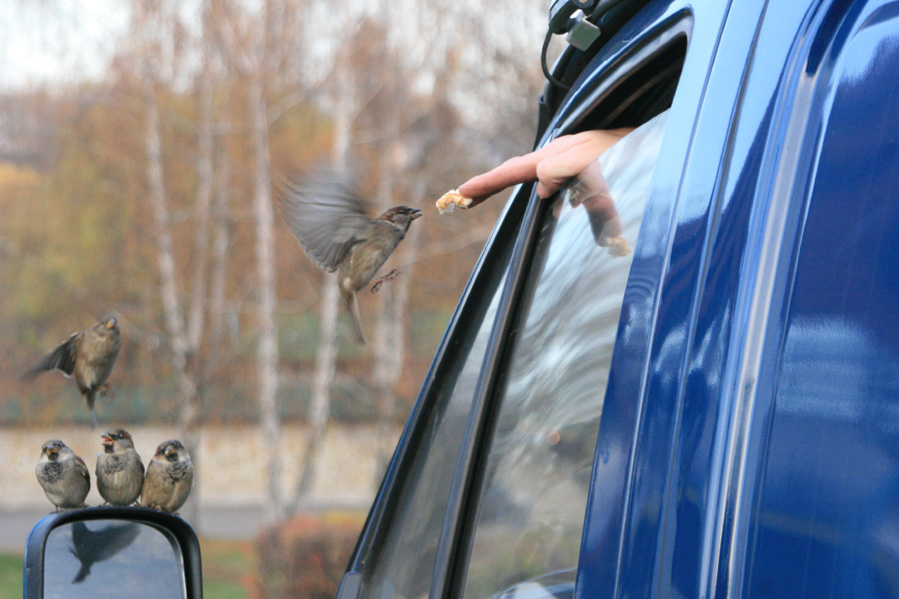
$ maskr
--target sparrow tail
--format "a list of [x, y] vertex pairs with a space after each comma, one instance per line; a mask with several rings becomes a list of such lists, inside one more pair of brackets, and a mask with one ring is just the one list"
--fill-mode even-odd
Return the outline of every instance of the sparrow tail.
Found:
[[95, 408], [95, 391], [88, 391], [85, 397], [90, 411], [91, 419], [91, 428], [96, 430], [97, 424], [97, 420]]
[[349, 308], [351, 319], [353, 321], [354, 329], [356, 334], [357, 340], [360, 344], [365, 345], [366, 343], [361, 323], [356, 295], [355, 292], [351, 297], [346, 300]]

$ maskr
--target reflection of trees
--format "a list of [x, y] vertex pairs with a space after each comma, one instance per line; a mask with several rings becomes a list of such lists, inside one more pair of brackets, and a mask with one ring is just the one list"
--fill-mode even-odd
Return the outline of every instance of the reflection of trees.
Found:
[[[500, 589], [514, 589], [515, 595], [542, 589], [542, 584], [521, 583], [554, 568], [565, 569], [577, 564], [583, 520], [601, 412], [632, 257], [613, 250], [603, 237], [620, 236], [635, 244], [666, 118], [660, 115], [622, 139], [598, 160], [610, 188], [608, 193], [590, 181], [581, 181], [581, 193], [586, 189], [588, 201], [602, 191], [616, 200], [590, 206], [563, 195], [548, 210], [530, 269], [535, 283], [519, 308], [526, 314], [510, 361], [507, 386], [491, 446], [465, 595], [488, 596]], [[615, 228], [605, 230], [610, 221]]]
[[139, 534], [139, 525], [131, 523], [117, 525], [111, 524], [96, 531], [89, 530], [83, 522], [75, 522], [72, 526], [72, 546], [68, 550], [80, 561], [81, 566], [72, 583], [80, 583], [90, 574], [91, 568], [95, 563], [107, 560], [114, 556], [132, 544]]

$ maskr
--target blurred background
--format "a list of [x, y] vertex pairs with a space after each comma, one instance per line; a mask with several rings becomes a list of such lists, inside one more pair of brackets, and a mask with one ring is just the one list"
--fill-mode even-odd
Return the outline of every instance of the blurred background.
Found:
[[[21, 554], [29, 528], [52, 508], [33, 476], [43, 441], [60, 437], [84, 458], [93, 473], [100, 432], [113, 425], [130, 429], [146, 464], [160, 441], [177, 436], [190, 448], [197, 470], [194, 494], [182, 513], [202, 535], [207, 597], [333, 596], [362, 521], [470, 272], [505, 202], [504, 195], [475, 210], [438, 216], [432, 202], [467, 178], [531, 147], [536, 124], [536, 104], [543, 82], [539, 61], [548, 8], [543, 0], [333, 0], [0, 0], [0, 457], [0, 598], [21, 594]], [[362, 291], [359, 304], [369, 344], [356, 345], [333, 281], [308, 260], [277, 213], [272, 186], [279, 173], [293, 174], [326, 162], [353, 167], [374, 214], [400, 202], [425, 210], [382, 272], [397, 267], [403, 274], [375, 295]], [[19, 377], [45, 353], [107, 312], [118, 316], [124, 343], [111, 379], [115, 398], [98, 398], [99, 428], [91, 432], [86, 404], [72, 382], [53, 372], [25, 384]], [[332, 545], [341, 549], [314, 575], [303, 570], [312, 553]], [[275, 567], [305, 578], [276, 584]], [[87, 503], [102, 502], [93, 489]]]

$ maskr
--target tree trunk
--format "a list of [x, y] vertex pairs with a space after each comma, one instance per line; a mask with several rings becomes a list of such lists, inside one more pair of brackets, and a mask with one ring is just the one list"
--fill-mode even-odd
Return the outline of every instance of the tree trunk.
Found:
[[[254, 198], [254, 209], [256, 216], [256, 256], [257, 266], [259, 339], [257, 349], [258, 394], [262, 432], [268, 459], [268, 505], [266, 511], [267, 521], [274, 522], [284, 517], [284, 509], [280, 478], [281, 464], [280, 454], [281, 424], [277, 401], [278, 375], [278, 351], [275, 318], [276, 284], [274, 264], [274, 218], [272, 202], [267, 112], [261, 72], [254, 72], [251, 76], [248, 92], [249, 107], [251, 112], [253, 145], [255, 157]], [[264, 38], [260, 35], [256, 41], [257, 57], [262, 55]], [[257, 61], [260, 67], [265, 61]]]
[[[291, 513], [299, 509], [308, 507], [316, 470], [316, 462], [321, 445], [325, 438], [330, 411], [330, 392], [335, 378], [337, 349], [337, 325], [340, 297], [335, 275], [325, 275], [322, 285], [320, 324], [320, 335], [308, 416], [310, 430], [303, 456], [297, 487], [291, 505]], [[337, 85], [334, 119], [334, 138], [332, 150], [332, 161], [336, 168], [346, 168], [349, 161], [353, 104], [351, 85], [347, 72], [338, 66], [334, 68]]]
[[213, 371], [218, 368], [223, 355], [224, 329], [223, 323], [225, 307], [225, 284], [227, 269], [231, 224], [229, 210], [230, 190], [229, 186], [230, 180], [229, 158], [224, 147], [219, 147], [216, 151], [216, 166], [214, 170], [215, 184], [214, 233], [210, 288], [210, 337], [209, 370]]
[[210, 19], [211, 8], [208, 4], [204, 7], [203, 24], [203, 65], [200, 80], [200, 119], [197, 144], [197, 187], [194, 241], [194, 246], [191, 300], [187, 323], [187, 341], [189, 353], [195, 357], [199, 350], [203, 335], [207, 302], [207, 269], [209, 249], [209, 227], [210, 207], [214, 184], [213, 159], [214, 150], [213, 127], [213, 94]]
[[[147, 73], [144, 92], [146, 128], [145, 150], [147, 161], [147, 174], [156, 231], [155, 235], [160, 273], [160, 289], [173, 367], [176, 373], [179, 396], [179, 411], [178, 422], [184, 444], [191, 455], [196, 456], [198, 452], [198, 438], [199, 400], [196, 383], [188, 368], [187, 357], [188, 347], [183, 315], [178, 297], [177, 284], [169, 213], [164, 181], [159, 113], [154, 91], [154, 78]], [[196, 525], [198, 494], [195, 492], [183, 510], [184, 516]]]
[[304, 449], [298, 484], [291, 505], [291, 513], [295, 513], [298, 509], [307, 509], [310, 504], [310, 497], [317, 469], [317, 458], [326, 435], [330, 409], [330, 392], [335, 377], [337, 345], [336, 326], [339, 307], [339, 292], [335, 275], [326, 275], [323, 285], [323, 293], [321, 301], [321, 333], [308, 415], [309, 433]]
[[[395, 377], [393, 373], [395, 366], [396, 323], [394, 310], [395, 288], [401, 278], [406, 278], [403, 272], [400, 278], [380, 287], [378, 295], [373, 346], [374, 363], [372, 375], [377, 419], [381, 426], [389, 419], [395, 402], [394, 389]], [[382, 159], [379, 168], [379, 183], [377, 196], [379, 205], [379, 211], [384, 211], [394, 204], [393, 197], [395, 185], [395, 166], [392, 160], [383, 158], [390, 152], [381, 152]], [[390, 110], [383, 136], [391, 144], [396, 138], [396, 117]], [[398, 256], [407, 242], [405, 240], [395, 252]], [[409, 233], [413, 230], [419, 227], [411, 227]]]

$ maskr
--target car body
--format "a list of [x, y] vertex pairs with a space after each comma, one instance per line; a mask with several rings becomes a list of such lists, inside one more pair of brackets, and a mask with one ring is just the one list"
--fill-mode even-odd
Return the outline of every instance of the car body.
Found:
[[[396, 450], [340, 587], [338, 599], [699, 597], [866, 598], [899, 596], [899, 79], [899, 1], [763, 0], [560, 0], [552, 9], [563, 29], [579, 26], [576, 7], [598, 26], [600, 38], [584, 49], [568, 48], [557, 61], [539, 107], [538, 146], [562, 135], [590, 129], [636, 127], [598, 160], [616, 206], [599, 210], [570, 186], [555, 198], [540, 201], [529, 184], [514, 191], [472, 274]], [[38, 528], [25, 560], [39, 573], [48, 537], [59, 527], [58, 554], [64, 555], [77, 518], [113, 520], [79, 532], [129, 534], [115, 519], [139, 520], [150, 529], [167, 529], [159, 516], [91, 510], [49, 516]], [[185, 532], [173, 556], [189, 556], [187, 596], [201, 596], [196, 538]], [[43, 596], [39, 577], [26, 578], [26, 596]]]
[[[588, 266], [586, 246], [568, 245], [563, 221], [577, 210], [562, 199], [539, 201], [528, 184], [515, 190], [472, 275], [390, 465], [339, 592], [339, 599], [437, 597], [883, 597], [899, 595], [899, 85], [899, 2], [660, 0], [577, 3], [599, 26], [601, 39], [584, 51], [570, 48], [557, 61], [541, 103], [537, 146], [563, 134], [606, 127], [648, 127], [664, 111], [656, 164], [648, 179], [632, 257], [614, 267]], [[607, 306], [613, 282], [624, 269], [614, 309]], [[617, 178], [612, 194], [627, 192], [627, 180]], [[591, 346], [592, 330], [612, 336]]]

